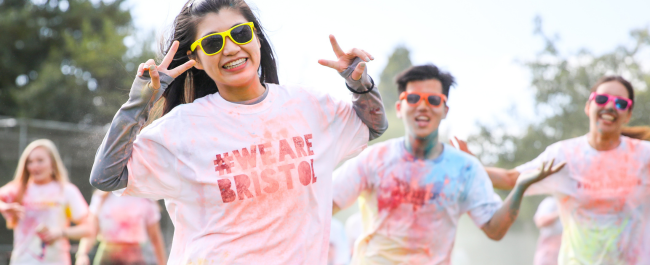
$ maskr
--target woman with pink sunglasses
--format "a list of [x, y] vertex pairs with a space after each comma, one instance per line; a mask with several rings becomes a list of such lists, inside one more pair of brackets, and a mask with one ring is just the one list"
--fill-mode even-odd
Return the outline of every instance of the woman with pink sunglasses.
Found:
[[[152, 59], [140, 65], [127, 102], [117, 113], [105, 138], [97, 153], [90, 180], [92, 185], [103, 191], [119, 190], [121, 194], [164, 200], [175, 228], [169, 264], [326, 264], [332, 204], [331, 178], [333, 169], [342, 161], [357, 154], [386, 129], [387, 123], [380, 97], [373, 80], [366, 74], [366, 63], [374, 58], [360, 48], [344, 52], [331, 35], [330, 41], [338, 60], [319, 60], [320, 64], [335, 69], [345, 80], [338, 89], [348, 89], [354, 94], [351, 100], [338, 100], [328, 92], [300, 86], [279, 85], [275, 56], [261, 24], [244, 0], [189, 0], [176, 18], [165, 49], [166, 56], [158, 66]], [[302, 34], [297, 27], [294, 38], [299, 39]]]
[[621, 76], [609, 76], [601, 79], [594, 85], [584, 110], [589, 118], [590, 130], [586, 135], [558, 142], [550, 146], [534, 160], [511, 170], [495, 168], [485, 168], [490, 177], [500, 183], [514, 183], [518, 176], [522, 173], [536, 168], [540, 161], [552, 159], [566, 162], [566, 166], [561, 171], [531, 186], [526, 195], [549, 194], [557, 199], [560, 218], [564, 228], [558, 264], [650, 264], [650, 190], [650, 142], [631, 138], [622, 135], [623, 127], [631, 118], [634, 105], [634, 91], [632, 85]]

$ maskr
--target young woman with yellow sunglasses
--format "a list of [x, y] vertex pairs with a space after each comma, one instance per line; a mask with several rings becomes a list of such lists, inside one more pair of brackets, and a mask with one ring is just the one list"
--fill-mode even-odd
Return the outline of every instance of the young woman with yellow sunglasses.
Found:
[[381, 135], [387, 126], [381, 99], [373, 81], [366, 73], [366, 63], [374, 58], [359, 48], [343, 52], [332, 35], [330, 39], [337, 61], [319, 60], [320, 64], [337, 70], [346, 80], [339, 89], [348, 89], [355, 93], [351, 101], [341, 101], [325, 92], [299, 86], [279, 85], [273, 51], [260, 23], [243, 0], [192, 0], [187, 2], [175, 21], [164, 58], [158, 66], [152, 59], [140, 66], [127, 102], [117, 113], [105, 138], [97, 153], [91, 176], [91, 185], [106, 191], [119, 190], [122, 194], [164, 200], [175, 229], [169, 264], [325, 264], [327, 260], [328, 241], [332, 207], [331, 174], [336, 165], [365, 148], [368, 141]]

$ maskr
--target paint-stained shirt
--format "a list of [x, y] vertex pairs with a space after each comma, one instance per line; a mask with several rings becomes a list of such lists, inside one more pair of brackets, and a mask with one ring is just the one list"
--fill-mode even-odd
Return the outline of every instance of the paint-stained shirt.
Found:
[[354, 112], [351, 101], [335, 98], [323, 91], [294, 86], [267, 84], [268, 96], [258, 104], [244, 105], [228, 102], [217, 93], [196, 100], [192, 103], [181, 105], [143, 129], [134, 142], [132, 155], [128, 162], [128, 184], [123, 194], [164, 200], [175, 228], [169, 264], [327, 264], [332, 201], [331, 192], [332, 171], [338, 163], [361, 152], [367, 145], [369, 134], [368, 128]]
[[405, 138], [398, 138], [371, 146], [358, 156], [348, 161], [335, 171], [333, 184], [334, 202], [342, 208], [350, 206], [358, 199], [362, 216], [363, 230], [361, 237], [356, 241], [352, 264], [449, 264], [456, 233], [457, 223], [462, 214], [467, 213], [478, 227], [483, 226], [502, 205], [502, 201], [492, 188], [492, 184], [486, 172], [477, 159], [445, 144], [442, 153], [434, 160], [423, 160], [414, 158], [405, 148]]
[[157, 223], [160, 219], [160, 210], [156, 202], [149, 199], [129, 196], [123, 196], [119, 197], [113, 194], [103, 196], [99, 193], [95, 193], [92, 198], [89, 208], [90, 212], [97, 216], [99, 223], [99, 240], [112, 243], [143, 243], [148, 239], [147, 226]]
[[[40, 185], [29, 182], [23, 198], [24, 217], [19, 220], [14, 230], [14, 241], [10, 264], [33, 264], [66, 265], [71, 263], [70, 256], [70, 244], [68, 239], [59, 239], [52, 243], [46, 245], [37, 234], [37, 230], [41, 226], [47, 227], [48, 231], [59, 231], [70, 226], [70, 220], [79, 221], [86, 217], [88, 210], [88, 205], [76, 186], [70, 183], [61, 184], [55, 180], [48, 183]], [[10, 203], [15, 201], [19, 186], [16, 182], [12, 182], [0, 189], [0, 199], [5, 202]]]
[[591, 147], [586, 136], [561, 141], [550, 146], [533, 161], [517, 167], [518, 172], [525, 172], [539, 167], [543, 161], [549, 161], [554, 158], [558, 162], [567, 162], [562, 170], [531, 186], [527, 191], [526, 195], [551, 194], [557, 199], [560, 216], [564, 229], [559, 257], [559, 264], [608, 264], [650, 264], [650, 228], [648, 222], [650, 215], [650, 142], [637, 140], [622, 136], [620, 145], [614, 149], [606, 151], [598, 151]]

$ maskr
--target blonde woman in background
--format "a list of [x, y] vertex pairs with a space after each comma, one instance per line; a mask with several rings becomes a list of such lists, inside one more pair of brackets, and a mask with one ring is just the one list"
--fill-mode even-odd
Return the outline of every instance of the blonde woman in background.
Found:
[[[14, 230], [14, 244], [10, 264], [70, 264], [70, 244], [68, 239], [79, 239], [88, 235], [90, 231], [86, 221], [88, 206], [77, 187], [69, 182], [67, 173], [56, 147], [50, 140], [40, 139], [29, 144], [23, 152], [19, 160], [14, 179], [0, 189], [0, 212], [7, 222], [7, 228]], [[70, 221], [75, 222], [76, 226], [70, 226]]]
[[166, 264], [166, 255], [159, 223], [160, 217], [160, 210], [155, 201], [143, 198], [125, 196], [119, 197], [107, 192], [96, 191], [91, 199], [89, 225], [93, 234], [87, 238], [82, 239], [76, 257], [76, 265], [90, 265], [88, 254], [97, 239], [101, 242], [94, 260], [93, 264], [98, 265], [110, 264], [133, 265], [146, 264], [141, 247], [148, 237], [152, 244], [158, 265]]

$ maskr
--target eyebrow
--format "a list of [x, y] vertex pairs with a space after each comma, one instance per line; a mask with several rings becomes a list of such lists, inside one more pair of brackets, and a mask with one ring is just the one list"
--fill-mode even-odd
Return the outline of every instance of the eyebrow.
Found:
[[[247, 23], [249, 22], [239, 22], [234, 24], [228, 29], [234, 28], [233, 27]], [[201, 37], [202, 39], [203, 37], [216, 33], [220, 33], [216, 31], [211, 31], [213, 32], [210, 32], [206, 34]]]

